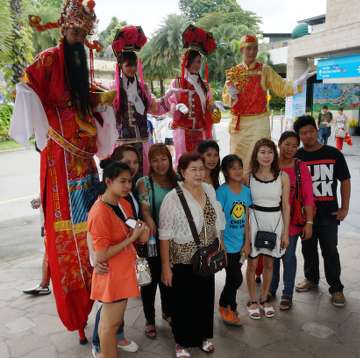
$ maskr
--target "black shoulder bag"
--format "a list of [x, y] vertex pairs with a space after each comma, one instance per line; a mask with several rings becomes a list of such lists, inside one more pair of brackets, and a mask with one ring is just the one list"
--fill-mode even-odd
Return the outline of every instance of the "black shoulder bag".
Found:
[[226, 267], [226, 254], [224, 250], [221, 246], [220, 241], [218, 238], [209, 245], [202, 248], [194, 221], [189, 207], [186, 200], [183, 192], [180, 186], [176, 186], [176, 190], [188, 221], [192, 234], [194, 240], [198, 248], [191, 260], [193, 271], [195, 274], [206, 277], [213, 275], [221, 270]]
[[258, 249], [267, 249], [271, 251], [275, 249], [276, 245], [277, 237], [276, 231], [279, 225], [280, 221], [281, 213], [277, 224], [273, 232], [259, 230], [259, 226], [257, 218], [255, 211], [257, 210], [253, 209], [254, 215], [256, 222], [258, 230], [256, 234], [255, 239], [254, 246]]

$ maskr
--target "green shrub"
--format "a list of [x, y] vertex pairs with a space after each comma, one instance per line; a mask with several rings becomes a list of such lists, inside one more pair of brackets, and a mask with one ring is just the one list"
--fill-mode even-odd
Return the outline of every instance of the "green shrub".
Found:
[[13, 106], [12, 104], [4, 103], [5, 104], [0, 104], [0, 140], [5, 140], [9, 138], [8, 133], [10, 124], [10, 120], [12, 115], [13, 110]]

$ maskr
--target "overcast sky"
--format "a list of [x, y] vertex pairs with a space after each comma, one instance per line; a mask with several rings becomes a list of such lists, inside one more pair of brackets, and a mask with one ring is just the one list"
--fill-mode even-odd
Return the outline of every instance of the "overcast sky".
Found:
[[[147, 35], [150, 36], [159, 26], [166, 15], [172, 13], [179, 13], [178, 4], [178, 0], [128, 0], [124, 1], [118, 0], [98, 0], [96, 3], [96, 8], [99, 20], [99, 29], [101, 30], [105, 28], [113, 15], [122, 20], [126, 20], [129, 24], [142, 25]], [[291, 32], [296, 25], [297, 21], [307, 18], [323, 14], [326, 12], [326, 0], [238, 0], [238, 2], [243, 9], [250, 10], [254, 12], [263, 19], [262, 31], [266, 32]]]

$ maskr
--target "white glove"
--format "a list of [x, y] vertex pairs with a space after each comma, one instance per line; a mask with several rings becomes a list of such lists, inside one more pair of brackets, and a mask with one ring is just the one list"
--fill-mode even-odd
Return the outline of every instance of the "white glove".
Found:
[[189, 109], [188, 108], [185, 104], [181, 103], [180, 103], [176, 105], [175, 109], [179, 111], [183, 114], [185, 115], [189, 113]]
[[228, 86], [228, 92], [230, 96], [233, 100], [237, 100], [239, 92], [237, 88], [235, 86], [231, 85], [232, 86]]
[[225, 112], [225, 109], [223, 103], [220, 101], [215, 101], [214, 103], [214, 107], [221, 111], [221, 112]]
[[169, 89], [168, 89], [164, 96], [164, 97], [166, 100], [174, 94], [182, 93], [187, 92], [189, 91], [187, 89], [177, 88], [171, 88]]
[[298, 79], [294, 81], [293, 87], [294, 91], [295, 94], [299, 92], [298, 89], [299, 85], [303, 85], [309, 78], [316, 74], [316, 71], [310, 72], [310, 71], [309, 67]]

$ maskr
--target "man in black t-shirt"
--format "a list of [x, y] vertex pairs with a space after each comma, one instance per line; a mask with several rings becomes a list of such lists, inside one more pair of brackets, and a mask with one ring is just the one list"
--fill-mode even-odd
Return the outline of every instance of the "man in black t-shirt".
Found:
[[[297, 153], [297, 158], [305, 162], [308, 166], [312, 176], [313, 186], [313, 192], [316, 204], [316, 214], [314, 218], [313, 237], [309, 240], [302, 240], [302, 251], [304, 258], [304, 264], [305, 280], [296, 286], [297, 292], [305, 292], [317, 287], [319, 282], [319, 266], [318, 243], [319, 242], [324, 261], [325, 275], [329, 286], [329, 291], [332, 296], [332, 303], [339, 308], [345, 305], [345, 298], [343, 294], [343, 286], [340, 279], [341, 269], [337, 246], [338, 240], [338, 224], [345, 219], [348, 213], [351, 188], [350, 173], [343, 154], [334, 147], [320, 144], [318, 140], [316, 122], [312, 116], [301, 116], [294, 124], [294, 129], [300, 136], [303, 146]], [[339, 208], [337, 193], [338, 181], [341, 186], [341, 205]]]

